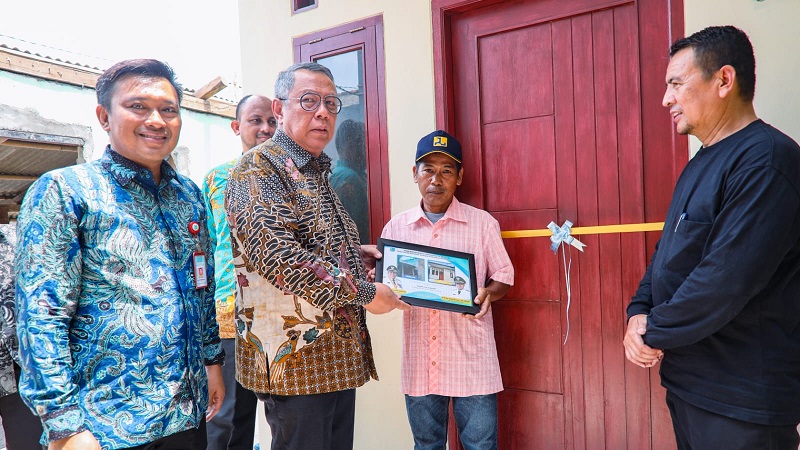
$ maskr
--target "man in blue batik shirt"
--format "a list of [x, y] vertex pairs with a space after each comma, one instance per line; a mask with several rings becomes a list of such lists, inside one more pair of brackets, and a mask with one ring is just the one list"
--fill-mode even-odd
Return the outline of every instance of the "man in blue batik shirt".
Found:
[[[51, 449], [120, 449], [124, 448], [205, 449], [205, 421], [214, 416], [224, 397], [220, 364], [223, 359], [215, 316], [213, 273], [203, 197], [194, 182], [176, 173], [164, 160], [177, 144], [181, 126], [180, 107], [181, 89], [168, 65], [154, 60], [132, 60], [119, 63], [106, 70], [97, 82], [97, 116], [111, 143], [100, 160], [49, 172], [32, 185], [19, 213], [17, 255], [18, 332], [22, 370], [19, 390], [25, 402], [40, 416], [44, 430], [42, 441]], [[193, 265], [193, 254], [205, 252], [207, 287], [195, 274], [203, 264]]]

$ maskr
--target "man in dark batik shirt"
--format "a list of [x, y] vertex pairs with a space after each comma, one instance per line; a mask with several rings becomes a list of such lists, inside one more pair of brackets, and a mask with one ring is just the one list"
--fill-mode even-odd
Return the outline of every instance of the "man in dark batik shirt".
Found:
[[369, 282], [356, 227], [328, 181], [331, 160], [322, 150], [331, 141], [341, 104], [329, 69], [315, 63], [300, 63], [279, 74], [272, 108], [280, 126], [273, 138], [245, 153], [230, 172], [225, 203], [231, 229], [232, 252], [238, 281], [236, 304], [237, 336], [237, 381], [264, 399], [275, 449], [352, 449], [355, 399], [355, 388], [377, 377], [364, 310], [377, 314], [408, 307], [385, 284]]

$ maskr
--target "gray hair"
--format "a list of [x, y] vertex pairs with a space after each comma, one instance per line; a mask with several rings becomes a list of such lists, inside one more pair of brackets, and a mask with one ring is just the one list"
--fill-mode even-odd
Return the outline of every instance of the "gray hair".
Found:
[[280, 72], [277, 77], [275, 84], [275, 99], [287, 99], [296, 79], [294, 73], [298, 70], [306, 70], [314, 72], [320, 72], [327, 76], [331, 81], [335, 85], [333, 76], [330, 69], [318, 63], [312, 62], [304, 62], [295, 64]]

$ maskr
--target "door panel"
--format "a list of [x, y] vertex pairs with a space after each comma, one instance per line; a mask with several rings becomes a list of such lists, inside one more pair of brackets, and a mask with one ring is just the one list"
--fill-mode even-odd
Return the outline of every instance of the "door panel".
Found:
[[[486, 209], [498, 219], [502, 230], [542, 229], [551, 221], [571, 220], [577, 226], [608, 225], [656, 220], [647, 211], [647, 201], [663, 202], [663, 186], [651, 188], [645, 176], [657, 161], [671, 168], [685, 147], [670, 140], [652, 144], [646, 151], [661, 156], [645, 158], [643, 130], [651, 131], [642, 121], [661, 105], [643, 106], [643, 89], [662, 91], [666, 58], [651, 58], [647, 65], [659, 64], [660, 80], [648, 71], [644, 80], [639, 54], [656, 40], [668, 48], [670, 12], [667, 0], [640, 1], [578, 0], [544, 0], [521, 2], [465, 2], [434, 0], [434, 9], [453, 4], [446, 16], [434, 15], [434, 23], [442, 18], [445, 44], [435, 54], [447, 59], [437, 73], [452, 82], [438, 95], [441, 125], [459, 137], [464, 150], [464, 182], [457, 194], [462, 201]], [[497, 343], [505, 389], [500, 396], [500, 448], [526, 449], [585, 448], [674, 449], [657, 374], [626, 363], [621, 342], [625, 328], [625, 308], [646, 266], [647, 249], [643, 233], [582, 236], [587, 252], [568, 251], [572, 258], [569, 306], [561, 253], [555, 258], [545, 238], [507, 239], [505, 243], [516, 269], [516, 284], [504, 298], [493, 305]], [[664, 111], [654, 133], [672, 129]]]
[[[512, 261], [525, 261], [537, 269], [535, 275], [531, 275], [516, 268], [515, 282], [507, 294], [505, 298], [527, 299], [538, 301], [547, 301], [556, 302], [560, 300], [561, 294], [560, 286], [562, 285], [560, 265], [553, 264], [555, 258], [552, 252], [541, 252], [542, 241], [531, 239], [518, 239], [513, 241], [506, 241], [506, 249]], [[492, 212], [493, 216], [497, 219], [502, 230], [513, 230], [532, 229], [557, 220], [557, 211], [553, 209], [541, 209], [537, 210], [523, 210], [504, 212]]]
[[[498, 302], [493, 311], [494, 320], [503, 324], [504, 333], [497, 335], [498, 356], [503, 369], [502, 375], [505, 388], [535, 391], [545, 395], [555, 394], [556, 400], [546, 399], [552, 401], [562, 402], [563, 387], [561, 354], [559, 348], [562, 344], [560, 330], [551, 328], [549, 324], [558, 322], [561, 312], [559, 303], [542, 301], [526, 302], [509, 300], [505, 302]], [[520, 357], [520, 355], [533, 355], [530, 359]]]
[[[485, 191], [485, 208], [492, 211], [503, 211], [525, 209], [556, 209], [557, 202], [555, 178], [556, 168], [554, 129], [553, 115], [543, 117], [525, 118], [502, 122], [485, 124], [483, 130], [483, 160], [484, 176], [493, 183], [493, 188]], [[541, 146], [541, 151], [531, 152], [529, 143], [536, 143]], [[498, 164], [499, 161], [519, 161], [523, 164]], [[537, 180], [520, 186], [519, 180]]]
[[[478, 52], [481, 87], [481, 111], [484, 123], [491, 123], [522, 118], [553, 115], [552, 45], [549, 25], [545, 25], [522, 28], [481, 38], [478, 44]], [[525, 58], [518, 58], [522, 54], [530, 54]]]
[[564, 448], [564, 425], [560, 422], [552, 422], [552, 416], [563, 416], [563, 404], [556, 396], [546, 395], [535, 391], [517, 390], [505, 390], [498, 395], [498, 415], [499, 425], [498, 448], [505, 450], [547, 450]]

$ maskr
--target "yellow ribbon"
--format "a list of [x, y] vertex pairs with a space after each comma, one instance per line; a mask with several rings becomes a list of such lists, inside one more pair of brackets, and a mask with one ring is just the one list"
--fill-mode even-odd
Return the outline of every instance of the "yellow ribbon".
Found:
[[[627, 224], [579, 227], [571, 228], [571, 235], [601, 234], [639, 232], [656, 231], [661, 231], [664, 226], [664, 222], [659, 222], [655, 223], [649, 223]], [[547, 237], [553, 234], [550, 229], [546, 229], [502, 231], [501, 234], [503, 238]]]

